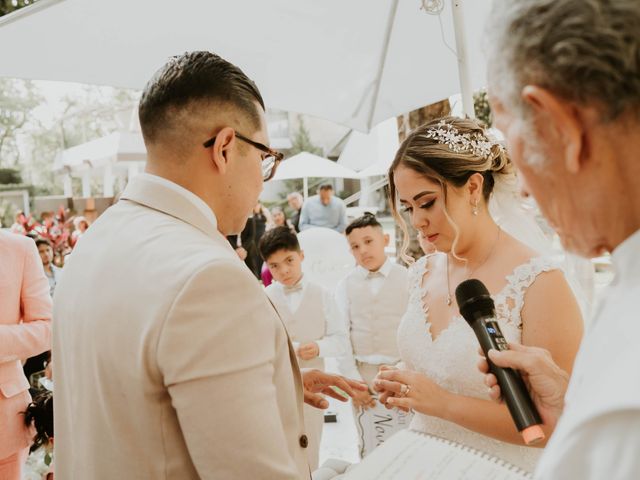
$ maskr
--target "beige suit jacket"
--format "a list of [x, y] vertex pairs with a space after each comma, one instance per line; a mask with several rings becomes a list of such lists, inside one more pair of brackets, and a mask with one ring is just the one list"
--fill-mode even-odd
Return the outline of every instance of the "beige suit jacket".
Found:
[[118, 203], [99, 218], [82, 238], [69, 260], [54, 297], [55, 460], [57, 477], [64, 479], [291, 479], [310, 478], [305, 451], [307, 442], [302, 415], [303, 399], [300, 373], [283, 324], [258, 283], [211, 221], [185, 196], [144, 176], [132, 180]]

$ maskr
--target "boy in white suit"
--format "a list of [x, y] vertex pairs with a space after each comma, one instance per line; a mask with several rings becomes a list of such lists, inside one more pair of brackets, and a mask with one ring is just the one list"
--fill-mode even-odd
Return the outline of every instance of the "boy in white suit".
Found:
[[355, 408], [366, 408], [373, 405], [373, 381], [381, 365], [393, 365], [399, 361], [396, 339], [397, 328], [406, 310], [408, 299], [407, 269], [391, 261], [384, 252], [390, 237], [382, 231], [382, 227], [373, 214], [366, 213], [347, 225], [345, 233], [357, 265], [336, 287], [336, 300], [346, 319], [350, 334], [350, 344], [353, 354], [340, 358], [340, 369], [344, 375], [365, 381], [371, 390], [370, 392], [360, 392], [352, 399]]
[[[313, 368], [324, 370], [324, 358], [344, 356], [348, 350], [348, 334], [344, 323], [336, 306], [333, 295], [322, 286], [304, 277], [302, 270], [304, 254], [300, 247], [296, 234], [287, 227], [277, 227], [265, 233], [259, 244], [260, 252], [275, 281], [266, 288], [266, 292], [278, 311], [290, 335], [301, 368]], [[308, 406], [304, 411], [306, 427], [310, 440], [307, 452], [312, 471], [317, 468], [320, 443], [324, 418], [322, 410]]]

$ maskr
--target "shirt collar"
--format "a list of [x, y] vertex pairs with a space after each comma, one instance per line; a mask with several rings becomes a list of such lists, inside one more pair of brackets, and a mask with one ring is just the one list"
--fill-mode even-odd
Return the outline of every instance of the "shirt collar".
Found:
[[[387, 257], [385, 261], [378, 271], [385, 278], [387, 278], [391, 271], [393, 264], [389, 258]], [[362, 277], [366, 279], [370, 272], [369, 270], [359, 265], [358, 264], [357, 270]]]
[[638, 230], [619, 245], [612, 253], [612, 261], [616, 274], [616, 280], [629, 280], [634, 278], [640, 276], [640, 256], [638, 252], [640, 252], [640, 230]]

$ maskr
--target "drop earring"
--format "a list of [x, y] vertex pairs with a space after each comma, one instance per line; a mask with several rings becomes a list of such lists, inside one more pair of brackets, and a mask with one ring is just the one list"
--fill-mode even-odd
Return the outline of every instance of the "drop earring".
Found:
[[478, 210], [478, 202], [477, 199], [472, 209], [472, 214], [475, 216], [477, 216], [479, 211]]

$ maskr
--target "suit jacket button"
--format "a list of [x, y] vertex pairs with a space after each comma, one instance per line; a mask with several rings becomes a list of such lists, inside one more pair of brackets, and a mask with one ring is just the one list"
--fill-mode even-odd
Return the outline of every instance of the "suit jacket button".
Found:
[[305, 434], [301, 435], [299, 439], [299, 443], [302, 448], [307, 448], [308, 446], [308, 438]]

